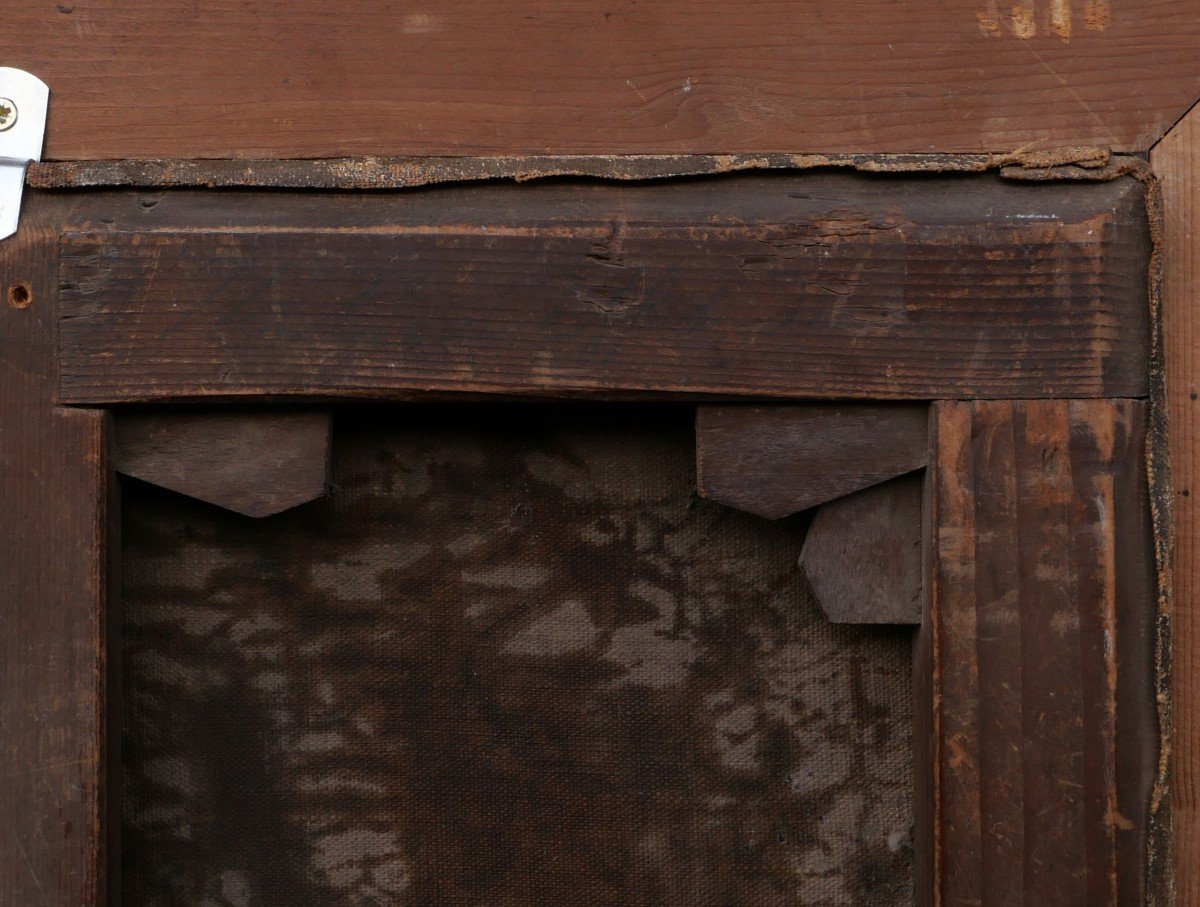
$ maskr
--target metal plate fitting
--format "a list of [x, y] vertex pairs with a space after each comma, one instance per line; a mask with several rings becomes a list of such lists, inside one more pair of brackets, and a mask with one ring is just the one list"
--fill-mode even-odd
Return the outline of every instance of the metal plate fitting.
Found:
[[0, 240], [17, 232], [22, 194], [27, 167], [31, 162], [40, 160], [45, 132], [49, 93], [48, 86], [38, 78], [20, 69], [0, 67]]

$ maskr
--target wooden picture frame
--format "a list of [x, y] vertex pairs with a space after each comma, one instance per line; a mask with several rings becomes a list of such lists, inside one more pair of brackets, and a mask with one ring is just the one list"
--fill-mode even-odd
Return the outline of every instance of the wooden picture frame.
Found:
[[[30, 168], [19, 232], [0, 246], [0, 666], [1, 905], [116, 903], [111, 797], [117, 766], [117, 469], [256, 515], [315, 494], [326, 409], [339, 400], [546, 397], [685, 400], [701, 409], [702, 490], [717, 501], [769, 516], [882, 482], [912, 460], [913, 405], [925, 420], [920, 645], [919, 895], [923, 903], [1200, 903], [1200, 622], [1196, 615], [1196, 438], [1200, 353], [1193, 329], [1200, 242], [1200, 19], [1195, 0], [1020, 2], [921, 0], [898, 13], [878, 3], [807, 7], [666, 0], [650, 5], [481, 2], [426, 10], [269, 2], [196, 8], [159, 0], [6, 5], [2, 60], [42, 77], [53, 89], [43, 163]], [[625, 184], [624, 216], [657, 181], [743, 172], [771, 172], [768, 181], [867, 173], [913, 187], [903, 211], [887, 199], [845, 207], [846, 195], [788, 225], [774, 222], [759, 190], [760, 235], [728, 228], [715, 284], [682, 235], [722, 209], [709, 198], [639, 234], [601, 206], [554, 224], [524, 190], [508, 231], [487, 238], [460, 197], [489, 182], [579, 178], [601, 196]], [[504, 255], [557, 278], [499, 333], [480, 321], [486, 299], [456, 296], [476, 308], [441, 313], [410, 298], [380, 326], [361, 304], [378, 292], [360, 268], [378, 266], [393, 289], [415, 275], [380, 253], [398, 235], [447, 267], [481, 254], [498, 280]], [[979, 195], [941, 206], [941, 247], [979, 254], [890, 270], [933, 183], [952, 173], [1042, 195], [1124, 186], [1125, 239], [1094, 241], [1098, 212], [1059, 200], [1027, 209], [1021, 266], [995, 254], [997, 224]], [[268, 466], [253, 489], [238, 475], [195, 476], [180, 466], [220, 443], [256, 447], [278, 430], [298, 453], [285, 483]], [[807, 272], [815, 302], [800, 314], [764, 290], [758, 315], [727, 306], [734, 280], [777, 280], [827, 250], [833, 265]], [[374, 192], [444, 185], [442, 227], [424, 232], [387, 211]], [[235, 287], [263, 269], [253, 297], [278, 301], [282, 285], [302, 301], [300, 322], [246, 318]], [[917, 275], [959, 290], [907, 310], [893, 289]], [[851, 469], [830, 466], [849, 438], [898, 438], [890, 458], [866, 449]], [[665, 287], [705, 305], [646, 314]], [[869, 255], [878, 305], [864, 304], [856, 265]], [[194, 257], [240, 254], [242, 265], [202, 273]], [[306, 259], [305, 242], [358, 269]], [[798, 420], [827, 446], [797, 447]], [[138, 402], [163, 407], [138, 424], [127, 408]], [[252, 194], [286, 200], [274, 220]], [[445, 276], [416, 268], [427, 289]], [[986, 323], [1016, 305], [1012, 324]], [[1050, 749], [1041, 730], [1074, 746]], [[454, 335], [459, 316], [480, 330]], [[872, 617], [844, 607], [835, 619]]]
[[[5, 521], [23, 541], [0, 554], [16, 610], [5, 641], [12, 690], [6, 767], [37, 766], [38, 785], [7, 784], [22, 859], [5, 861], [3, 892], [68, 904], [115, 899], [110, 775], [119, 761], [113, 704], [120, 671], [113, 639], [116, 467], [249, 513], [266, 513], [320, 490], [286, 489], [266, 503], [171, 473], [173, 458], [193, 456], [237, 414], [138, 425], [124, 417], [118, 452], [110, 407], [198, 403], [327, 406], [339, 400], [546, 397], [685, 400], [699, 406], [700, 490], [721, 503], [778, 517], [928, 464], [924, 501], [923, 586], [916, 651], [917, 903], [1135, 903], [1162, 899], [1169, 884], [1159, 721], [1161, 608], [1153, 522], [1163, 523], [1152, 310], [1158, 299], [1156, 183], [1137, 158], [1066, 162], [942, 160], [950, 176], [811, 171], [631, 185], [565, 183], [439, 188], [416, 196], [271, 193], [32, 192], [20, 233], [0, 251], [6, 294], [3, 337], [11, 376], [2, 406]], [[855, 436], [854, 471], [834, 466]], [[877, 159], [875, 169], [907, 170], [905, 159]], [[318, 423], [315, 438], [303, 455], [328, 451]], [[811, 404], [841, 399], [841, 411]], [[824, 459], [810, 447], [826, 436]]]

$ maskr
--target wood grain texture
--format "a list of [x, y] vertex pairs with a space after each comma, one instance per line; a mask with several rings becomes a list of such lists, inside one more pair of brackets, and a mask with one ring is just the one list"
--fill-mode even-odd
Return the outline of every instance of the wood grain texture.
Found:
[[0, 830], [0, 903], [16, 905], [91, 905], [105, 902], [109, 812], [104, 763], [116, 764], [115, 716], [107, 713], [108, 683], [116, 668], [108, 662], [109, 528], [118, 522], [109, 501], [108, 421], [102, 412], [56, 407], [54, 350], [57, 238], [66, 202], [33, 192], [26, 200], [20, 233], [0, 246], [0, 279], [8, 302], [0, 302], [0, 523], [5, 541], [0, 547]]
[[397, 398], [430, 392], [868, 398], [1142, 395], [1147, 387], [1146, 231], [1142, 185], [1128, 178], [1099, 184], [1012, 185], [994, 176], [909, 178], [815, 173], [798, 176], [743, 175], [633, 187], [590, 183], [460, 187], [366, 196], [254, 193], [95, 194], [64, 239], [60, 393], [73, 404], [198, 399], [351, 397]]
[[930, 483], [929, 605], [916, 656], [932, 683], [920, 688], [918, 728], [931, 738], [932, 781], [918, 838], [930, 884], [926, 903], [1141, 904], [1147, 895], [1146, 846], [1159, 745], [1154, 680], [1155, 575], [1143, 457], [1144, 405], [1137, 401], [935, 403]]
[[318, 498], [326, 492], [329, 470], [332, 417], [328, 411], [253, 410], [217, 412], [125, 412], [116, 421], [115, 469], [119, 472], [251, 517], [265, 517]]
[[819, 606], [828, 619], [836, 623], [893, 624], [917, 624], [921, 621], [922, 585], [922, 537], [921, 524], [923, 473], [912, 473], [863, 490], [820, 506], [806, 535], [799, 561]]
[[700, 406], [697, 410], [697, 486], [701, 497], [770, 519], [782, 518], [923, 467], [928, 458], [928, 407], [922, 404], [860, 405], [807, 405], [741, 406]]
[[1172, 684], [1173, 744], [1172, 798], [1174, 826], [1177, 898], [1181, 907], [1200, 906], [1200, 603], [1200, 514], [1192, 498], [1200, 471], [1200, 317], [1198, 298], [1200, 283], [1200, 116], [1193, 110], [1152, 150], [1151, 163], [1160, 180], [1164, 214], [1163, 257], [1163, 319], [1175, 532]]
[[53, 5], [4, 0], [0, 59], [41, 76], [53, 89], [46, 153], [49, 158], [237, 158], [401, 154], [843, 151], [1007, 151], [1030, 143], [1091, 144], [1128, 150], [1146, 149], [1200, 94], [1200, 19], [1191, 0], [1075, 0], [1007, 5], [985, 0], [922, 0], [903, 9], [868, 0], [768, 0], [736, 8], [714, 0], [670, 0], [656, 3], [537, 0], [351, 6], [307, 0], [197, 5], [179, 0], [74, 0]]

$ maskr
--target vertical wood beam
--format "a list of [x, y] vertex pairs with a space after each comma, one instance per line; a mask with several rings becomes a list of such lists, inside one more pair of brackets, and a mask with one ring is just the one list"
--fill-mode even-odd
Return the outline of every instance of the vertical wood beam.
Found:
[[799, 563], [811, 590], [826, 619], [836, 623], [914, 625], [920, 623], [923, 597], [922, 580], [923, 545], [921, 523], [924, 474], [917, 471], [821, 505], [805, 535]]
[[0, 853], [0, 905], [91, 905], [105, 901], [107, 877], [106, 747], [117, 738], [106, 729], [107, 596], [110, 586], [108, 527], [117, 523], [109, 508], [108, 420], [102, 411], [65, 409], [55, 405], [55, 342], [58, 235], [66, 200], [36, 193], [27, 198], [19, 233], [0, 245], [0, 493], [0, 626]]
[[953, 402], [934, 405], [927, 510], [927, 609], [918, 639], [917, 743], [918, 781], [918, 850], [925, 858], [918, 877], [933, 904], [1139, 904], [1145, 902], [1147, 830], [1158, 746], [1154, 677], [1155, 575], [1144, 459], [1144, 405], [1138, 401]]
[[1200, 470], [1200, 310], [1197, 297], [1200, 287], [1200, 111], [1193, 109], [1152, 149], [1151, 164], [1160, 181], [1163, 205], [1163, 325], [1175, 527], [1172, 687], [1173, 743], [1172, 798], [1174, 825], [1177, 898], [1180, 907], [1200, 906], [1200, 611], [1196, 602], [1200, 585], [1200, 514], [1193, 495]]

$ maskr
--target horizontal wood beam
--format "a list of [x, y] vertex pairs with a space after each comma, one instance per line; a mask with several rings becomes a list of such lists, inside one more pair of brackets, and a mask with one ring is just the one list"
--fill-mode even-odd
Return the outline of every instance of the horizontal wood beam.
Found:
[[476, 0], [470, 3], [358, 4], [287, 0], [197, 5], [189, 0], [5, 0], [0, 60], [36, 73], [53, 88], [45, 155], [53, 159], [331, 157], [336, 155], [819, 151], [1006, 151], [1033, 143], [1145, 150], [1200, 96], [1200, 18], [1189, 0], [1064, 0], [1012, 4], [986, 0], [911, 0], [902, 8], [870, 0], [762, 0], [732, 8], [723, 0], [657, 0], [653, 3], [540, 0]]
[[586, 183], [459, 187], [363, 197], [293, 193], [99, 193], [83, 201], [62, 245], [61, 397], [72, 403], [224, 399], [361, 397], [391, 399], [431, 392], [476, 392], [549, 396], [579, 393], [689, 397], [791, 397], [888, 399], [1137, 396], [1146, 394], [1148, 373], [1147, 236], [1142, 185], [1128, 178], [1100, 184], [1013, 185], [993, 175], [905, 178], [818, 173], [782, 176], [747, 175], [639, 186]]

